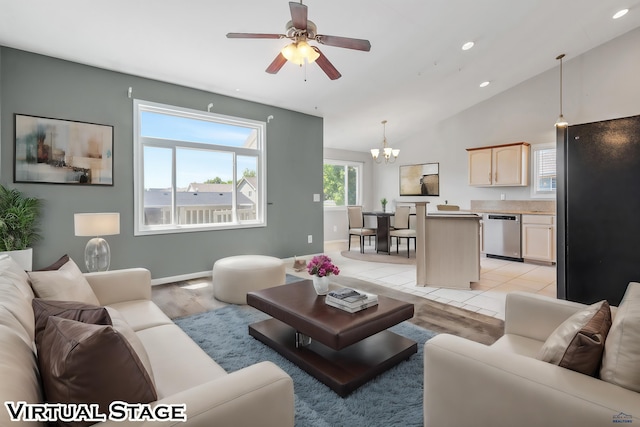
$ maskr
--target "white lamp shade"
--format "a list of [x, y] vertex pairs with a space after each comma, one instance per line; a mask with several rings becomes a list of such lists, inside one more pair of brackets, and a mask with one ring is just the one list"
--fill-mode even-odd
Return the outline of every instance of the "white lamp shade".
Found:
[[380, 150], [378, 149], [372, 149], [370, 150], [372, 155], [372, 156], [374, 159], [378, 157], [380, 152]]
[[120, 213], [78, 213], [74, 215], [74, 226], [75, 236], [98, 236], [115, 235], [120, 234]]

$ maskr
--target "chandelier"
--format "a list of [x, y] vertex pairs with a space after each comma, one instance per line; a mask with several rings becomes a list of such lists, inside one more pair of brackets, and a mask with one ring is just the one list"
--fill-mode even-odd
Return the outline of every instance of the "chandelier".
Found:
[[380, 164], [384, 160], [385, 163], [393, 163], [397, 158], [399, 154], [400, 150], [398, 149], [393, 149], [388, 146], [386, 138], [386, 126], [387, 120], [382, 120], [383, 130], [383, 138], [382, 157], [380, 157], [380, 149], [375, 148], [370, 150], [373, 159], [376, 163]]

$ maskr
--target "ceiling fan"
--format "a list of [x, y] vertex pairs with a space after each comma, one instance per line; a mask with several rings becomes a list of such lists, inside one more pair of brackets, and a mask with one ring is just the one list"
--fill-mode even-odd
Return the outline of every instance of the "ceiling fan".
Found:
[[366, 51], [370, 51], [371, 45], [368, 40], [334, 36], [317, 34], [317, 27], [313, 22], [307, 19], [308, 13], [307, 6], [301, 3], [289, 2], [290, 11], [292, 20], [287, 23], [285, 34], [245, 33], [227, 33], [226, 38], [274, 39], [288, 38], [294, 42], [286, 46], [282, 50], [265, 71], [272, 74], [276, 74], [286, 62], [290, 61], [298, 65], [303, 65], [305, 61], [309, 63], [316, 62], [332, 81], [339, 78], [341, 74], [317, 47], [309, 45], [306, 41], [313, 40], [324, 45]]

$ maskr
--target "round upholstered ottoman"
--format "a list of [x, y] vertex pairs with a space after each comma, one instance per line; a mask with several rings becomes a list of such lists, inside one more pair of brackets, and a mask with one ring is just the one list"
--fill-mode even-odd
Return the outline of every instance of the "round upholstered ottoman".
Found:
[[285, 266], [282, 260], [274, 257], [258, 255], [241, 255], [219, 259], [213, 264], [212, 278], [214, 297], [221, 301], [236, 304], [246, 304], [246, 297], [248, 292], [285, 284]]

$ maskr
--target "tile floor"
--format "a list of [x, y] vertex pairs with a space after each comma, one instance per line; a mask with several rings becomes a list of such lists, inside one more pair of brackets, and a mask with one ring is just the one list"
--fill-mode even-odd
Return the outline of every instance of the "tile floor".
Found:
[[[513, 291], [523, 291], [556, 297], [556, 267], [552, 266], [507, 261], [483, 257], [481, 259], [481, 280], [471, 284], [471, 290], [464, 290], [416, 286], [416, 276], [415, 265], [376, 263], [355, 260], [343, 257], [340, 252], [347, 249], [345, 244], [332, 242], [325, 245], [325, 252], [341, 269], [341, 275], [357, 278], [405, 292], [504, 320], [506, 293]], [[292, 259], [286, 261], [289, 274], [296, 274], [291, 267], [294, 263]]]

